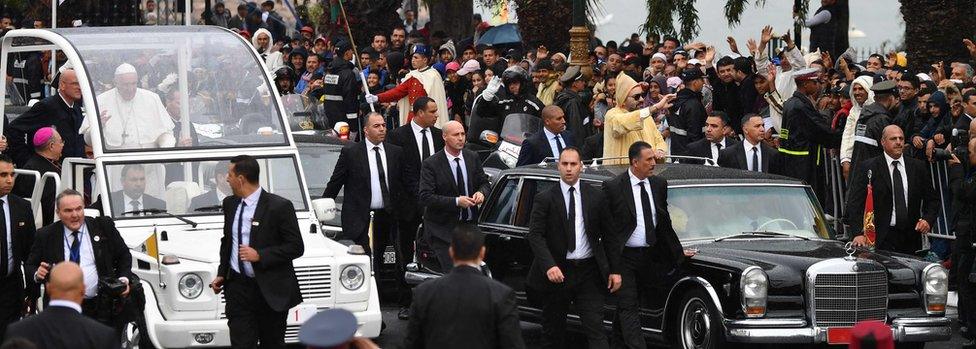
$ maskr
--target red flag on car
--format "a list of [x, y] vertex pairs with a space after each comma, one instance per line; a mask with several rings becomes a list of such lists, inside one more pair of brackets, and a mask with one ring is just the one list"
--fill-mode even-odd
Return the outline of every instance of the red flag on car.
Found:
[[870, 170], [868, 172], [868, 181], [864, 206], [863, 229], [863, 234], [868, 241], [869, 244], [873, 246], [875, 244], [876, 234], [874, 220], [873, 187], [872, 189], [871, 178], [872, 174]]

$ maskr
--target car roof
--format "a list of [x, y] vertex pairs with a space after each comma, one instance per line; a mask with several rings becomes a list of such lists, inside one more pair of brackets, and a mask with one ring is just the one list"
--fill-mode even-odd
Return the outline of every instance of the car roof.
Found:
[[[736, 183], [755, 183], [805, 185], [802, 181], [783, 176], [736, 169], [711, 166], [688, 164], [656, 164], [654, 171], [655, 175], [667, 180], [670, 185], [711, 184]], [[581, 177], [586, 180], [601, 181], [608, 180], [628, 170], [628, 165], [599, 165], [595, 167], [591, 165], [587, 165]], [[550, 163], [545, 166], [533, 165], [524, 166], [502, 172], [500, 176], [516, 174], [529, 175], [537, 175], [551, 177], [558, 177], [558, 171], [554, 164]]]

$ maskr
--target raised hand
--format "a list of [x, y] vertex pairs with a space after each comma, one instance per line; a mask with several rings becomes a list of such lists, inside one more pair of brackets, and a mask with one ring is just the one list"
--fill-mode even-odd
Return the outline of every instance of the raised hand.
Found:
[[731, 36], [727, 36], [727, 41], [729, 45], [731, 51], [737, 54], [740, 54], [737, 45], [736, 40]]

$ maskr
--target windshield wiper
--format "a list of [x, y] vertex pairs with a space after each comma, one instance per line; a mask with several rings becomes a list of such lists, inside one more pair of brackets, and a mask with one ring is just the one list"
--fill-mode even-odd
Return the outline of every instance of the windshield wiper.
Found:
[[206, 212], [214, 211], [218, 211], [222, 210], [222, 205], [214, 205], [210, 206], [207, 206], [201, 207], [194, 209], [194, 211], [199, 212], [208, 211]]
[[198, 223], [181, 216], [170, 213], [166, 210], [154, 208], [148, 208], [144, 209], [136, 210], [121, 213], [123, 215], [138, 214], [161, 214], [170, 217], [175, 218], [189, 225], [193, 228], [197, 227]]
[[766, 231], [752, 231], [748, 232], [743, 232], [739, 234], [735, 235], [728, 236], [720, 238], [714, 240], [715, 242], [722, 241], [728, 239], [753, 238], [758, 237], [770, 237], [779, 238], [777, 237], [795, 238], [803, 240], [810, 240], [809, 238], [790, 234], [776, 232]]

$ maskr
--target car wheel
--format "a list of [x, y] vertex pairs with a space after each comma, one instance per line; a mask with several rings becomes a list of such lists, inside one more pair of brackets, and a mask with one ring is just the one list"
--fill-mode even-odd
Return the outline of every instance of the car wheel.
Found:
[[680, 312], [675, 319], [676, 323], [672, 326], [676, 331], [673, 337], [675, 342], [674, 347], [686, 349], [708, 349], [727, 348], [720, 314], [708, 295], [702, 289], [692, 289], [682, 299], [680, 306]]

